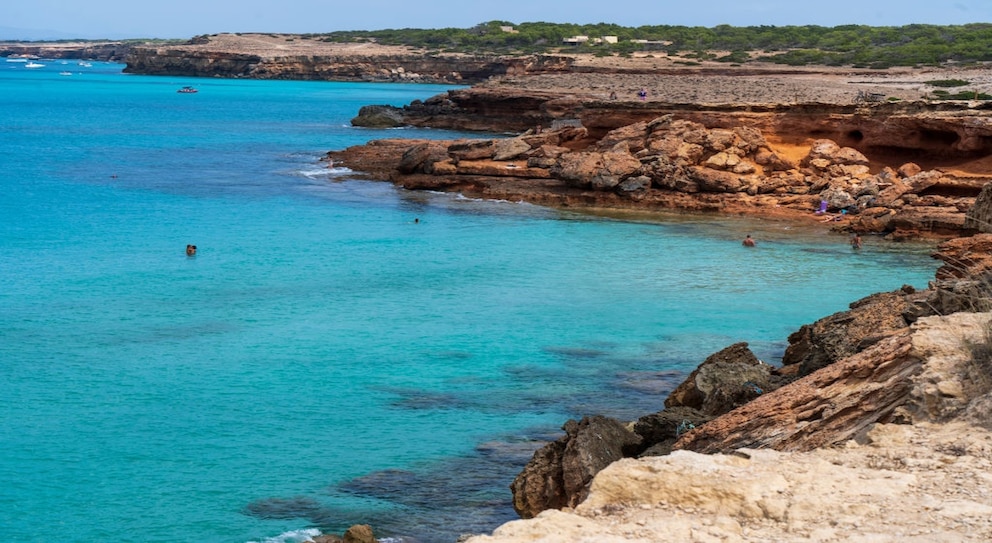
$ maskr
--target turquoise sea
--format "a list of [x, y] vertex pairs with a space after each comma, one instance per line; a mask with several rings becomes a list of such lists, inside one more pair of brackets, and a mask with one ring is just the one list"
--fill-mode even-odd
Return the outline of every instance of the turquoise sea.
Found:
[[[851, 251], [844, 237], [772, 222], [673, 215], [654, 222], [585, 216], [513, 202], [484, 202], [446, 194], [404, 192], [382, 182], [353, 180], [346, 168], [327, 169], [318, 159], [324, 152], [382, 137], [452, 137], [441, 131], [355, 129], [348, 122], [362, 104], [405, 104], [446, 90], [438, 86], [203, 79], [124, 75], [120, 64], [44, 61], [44, 69], [0, 62], [0, 428], [0, 541], [55, 539], [70, 542], [296, 542], [319, 532], [340, 533], [353, 523], [371, 523], [380, 537], [411, 538], [427, 543], [453, 542], [460, 533], [487, 531], [514, 517], [508, 485], [533, 450], [570, 418], [599, 413], [627, 419], [659, 410], [668, 391], [710, 353], [743, 340], [763, 359], [777, 364], [792, 331], [869, 293], [927, 284], [937, 265], [927, 247], [868, 238], [861, 252]], [[756, 250], [740, 247], [745, 232], [759, 239]], [[195, 258], [184, 255], [186, 243], [199, 246]], [[184, 84], [198, 87], [197, 94], [178, 94]]]

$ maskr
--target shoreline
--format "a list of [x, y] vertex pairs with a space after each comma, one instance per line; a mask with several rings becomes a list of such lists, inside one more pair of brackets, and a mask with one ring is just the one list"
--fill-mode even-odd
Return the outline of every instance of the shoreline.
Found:
[[[451, 128], [486, 128], [486, 113], [497, 117], [489, 129], [556, 118], [578, 118], [580, 123], [551, 130], [526, 128], [500, 140], [405, 141], [383, 140], [327, 154], [328, 159], [407, 189], [457, 192], [473, 197], [526, 202], [595, 216], [656, 219], [668, 213], [763, 219], [822, 232], [876, 234], [891, 240], [945, 241], [936, 256], [946, 263], [924, 291], [908, 287], [851, 302], [851, 308], [804, 326], [789, 337], [782, 368], [728, 370], [717, 382], [705, 377], [706, 392], [695, 376], [715, 364], [751, 365], [741, 353], [715, 353], [666, 398], [664, 410], [629, 423], [590, 416], [564, 425], [566, 435], [538, 450], [511, 486], [520, 520], [467, 540], [472, 543], [563, 542], [585, 537], [630, 541], [803, 540], [901, 541], [914, 537], [954, 538], [973, 533], [992, 537], [992, 526], [978, 497], [992, 491], [989, 484], [973, 480], [965, 497], [919, 466], [941, 452], [937, 465], [954, 463], [954, 477], [992, 468], [992, 434], [985, 420], [992, 404], [988, 390], [969, 386], [974, 371], [969, 352], [989, 316], [951, 313], [976, 312], [969, 284], [992, 267], [992, 262], [964, 255], [985, 254], [990, 235], [976, 233], [974, 224], [988, 223], [990, 167], [964, 141], [963, 125], [989, 126], [985, 109], [960, 108], [949, 114], [921, 103], [854, 110], [841, 119], [827, 109], [818, 120], [815, 105], [787, 106], [781, 115], [756, 116], [750, 107], [737, 107], [746, 114], [706, 113], [682, 105], [660, 115], [647, 100], [604, 103], [602, 97], [574, 93], [549, 97], [546, 89], [508, 89], [496, 80], [397, 112], [404, 123]], [[942, 508], [930, 501], [959, 503], [961, 507], [920, 523], [918, 519]], [[879, 499], [857, 493], [864, 480], [887, 491]], [[882, 529], [854, 537], [866, 523], [877, 524], [879, 512], [887, 517]], [[904, 129], [872, 132], [898, 115]], [[916, 137], [937, 126], [937, 141]], [[886, 142], [899, 142], [899, 152], [885, 154]], [[857, 503], [861, 509], [837, 509], [837, 503]], [[944, 351], [925, 342], [953, 342]], [[905, 157], [919, 155], [926, 169]], [[927, 488], [923, 497], [911, 490], [916, 485]], [[954, 271], [963, 259], [970, 262], [966, 270]], [[825, 510], [836, 521], [823, 523]], [[971, 440], [959, 435], [967, 427]]]

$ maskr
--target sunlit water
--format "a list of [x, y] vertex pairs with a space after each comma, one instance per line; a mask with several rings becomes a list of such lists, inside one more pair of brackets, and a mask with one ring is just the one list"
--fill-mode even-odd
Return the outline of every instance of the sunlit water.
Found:
[[[449, 195], [403, 192], [386, 183], [351, 180], [347, 168], [328, 169], [318, 161], [323, 152], [381, 137], [452, 137], [450, 133], [421, 130], [376, 131], [348, 126], [362, 104], [403, 104], [444, 91], [444, 87], [123, 76], [120, 65], [96, 63], [90, 68], [50, 61], [43, 70], [0, 64], [0, 378], [0, 541], [26, 541], [55, 537], [64, 541], [217, 542], [298, 541], [319, 531], [340, 533], [352, 523], [371, 523], [380, 536], [412, 536], [426, 542], [454, 541], [458, 534], [488, 530], [513, 517], [507, 485], [543, 437], [554, 437], [564, 420], [598, 413], [628, 419], [661, 409], [666, 392], [707, 355], [734, 342], [747, 341], [759, 357], [776, 364], [792, 331], [873, 292], [927, 284], [936, 266], [926, 246], [892, 245], [870, 238], [858, 253], [840, 236], [773, 223], [706, 217], [672, 217], [656, 222], [593, 218], [510, 202], [480, 202]], [[752, 232], [760, 247], [747, 251], [738, 241]], [[194, 259], [183, 254], [187, 242], [200, 248]], [[182, 85], [196, 85], [198, 94], [177, 94]]]

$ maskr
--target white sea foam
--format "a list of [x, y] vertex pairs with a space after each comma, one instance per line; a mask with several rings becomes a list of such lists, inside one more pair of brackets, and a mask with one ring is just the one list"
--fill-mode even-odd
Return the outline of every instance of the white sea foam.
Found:
[[298, 174], [310, 179], [316, 179], [346, 175], [354, 172], [350, 168], [344, 167], [333, 167], [329, 168], [325, 167], [318, 167], [320, 168], [315, 168], [297, 171]]
[[303, 529], [286, 532], [274, 537], [265, 539], [260, 542], [252, 541], [246, 543], [298, 543], [313, 542], [312, 538], [321, 534], [320, 530], [313, 528]]

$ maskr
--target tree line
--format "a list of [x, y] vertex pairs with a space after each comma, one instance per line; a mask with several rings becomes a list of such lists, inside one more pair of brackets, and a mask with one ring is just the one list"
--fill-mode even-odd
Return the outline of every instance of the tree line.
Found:
[[[302, 38], [334, 42], [374, 41], [381, 44], [413, 46], [435, 52], [455, 52], [481, 54], [509, 54], [552, 53], [564, 51], [586, 52], [602, 55], [629, 55], [637, 51], [658, 51], [669, 55], [738, 63], [757, 60], [793, 65], [829, 65], [883, 68], [893, 66], [939, 65], [950, 62], [970, 63], [992, 61], [992, 24], [938, 25], [917, 24], [889, 27], [854, 25], [824, 27], [815, 25], [795, 26], [740, 26], [720, 25], [713, 28], [664, 25], [628, 27], [604, 23], [584, 25], [536, 22], [515, 24], [507, 21], [491, 21], [468, 28], [414, 29], [393, 29], [369, 31], [339, 31], [317, 34], [305, 34]], [[595, 38], [617, 36], [617, 43], [590, 42], [566, 47], [564, 39], [580, 35]]]

